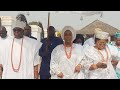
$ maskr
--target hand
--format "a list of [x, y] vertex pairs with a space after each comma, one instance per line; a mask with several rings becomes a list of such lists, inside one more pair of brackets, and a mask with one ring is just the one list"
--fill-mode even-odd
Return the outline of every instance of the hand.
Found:
[[57, 75], [59, 78], [63, 78], [64, 76], [62, 72]]
[[0, 79], [2, 76], [2, 71], [0, 71]]
[[97, 65], [96, 64], [92, 64], [89, 69], [89, 70], [93, 70], [97, 69]]
[[113, 60], [111, 61], [113, 66], [116, 67], [117, 63], [118, 65], [118, 60]]
[[104, 68], [102, 69], [107, 68], [107, 64], [106, 63], [102, 63], [102, 68]]
[[102, 68], [102, 62], [99, 62], [96, 64], [98, 68]]
[[39, 76], [38, 71], [38, 65], [34, 66], [34, 78], [37, 79], [38, 79]]
[[38, 79], [38, 77], [34, 77], [34, 79]]
[[39, 79], [39, 74], [35, 74], [34, 79]]
[[98, 68], [104, 68], [102, 69], [107, 68], [107, 64], [100, 62], [99, 62], [96, 64]]
[[3, 68], [4, 67], [0, 66], [0, 77], [2, 77]]
[[81, 64], [77, 65], [75, 68], [75, 72], [80, 72], [80, 70], [82, 66]]

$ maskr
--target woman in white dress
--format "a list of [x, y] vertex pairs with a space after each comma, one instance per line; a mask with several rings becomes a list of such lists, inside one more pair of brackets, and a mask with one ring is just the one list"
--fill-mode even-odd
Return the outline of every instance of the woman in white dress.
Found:
[[117, 51], [116, 49], [112, 47], [108, 47], [107, 43], [107, 41], [108, 43], [109, 33], [101, 31], [98, 31], [95, 35], [95, 46], [90, 46], [84, 49], [85, 55], [85, 66], [84, 64], [85, 70], [85, 75], [87, 79], [117, 79], [117, 77], [115, 73], [114, 69], [111, 63], [112, 57], [113, 56], [117, 55]]
[[51, 79], [84, 79], [84, 76], [82, 68], [83, 64], [83, 56], [84, 58], [83, 47], [81, 45], [73, 44], [74, 39], [76, 38], [76, 34], [74, 29], [70, 26], [67, 26], [63, 28], [62, 33], [62, 39], [64, 40], [64, 44], [62, 44], [56, 47], [53, 51], [51, 57], [50, 67]]

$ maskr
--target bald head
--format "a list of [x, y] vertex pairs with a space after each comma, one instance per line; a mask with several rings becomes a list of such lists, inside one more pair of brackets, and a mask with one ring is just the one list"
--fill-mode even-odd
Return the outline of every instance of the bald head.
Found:
[[0, 29], [0, 34], [1, 38], [5, 38], [7, 35], [7, 31], [5, 27], [3, 25]]

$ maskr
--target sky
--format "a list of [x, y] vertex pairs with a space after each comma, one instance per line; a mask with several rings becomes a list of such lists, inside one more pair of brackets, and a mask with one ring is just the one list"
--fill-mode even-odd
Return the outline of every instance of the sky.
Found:
[[[50, 25], [52, 25], [58, 30], [62, 30], [63, 27], [67, 25], [68, 25], [72, 26], [75, 30], [79, 30], [92, 22], [97, 19], [102, 21], [108, 24], [113, 26], [118, 29], [120, 29], [120, 11], [103, 11], [103, 16], [101, 19], [100, 15], [95, 15], [84, 17], [83, 18], [82, 22], [80, 19], [81, 16], [79, 14], [71, 13], [73, 14], [69, 13], [56, 13], [55, 11], [51, 11], [50, 18]], [[48, 12], [50, 11], [0, 11], [0, 16], [12, 16], [17, 17], [15, 16], [19, 13], [24, 13], [26, 17], [28, 22], [35, 21], [40, 21], [43, 25], [44, 29], [48, 28], [47, 27], [48, 17]], [[31, 13], [30, 14], [28, 17], [27, 12]]]

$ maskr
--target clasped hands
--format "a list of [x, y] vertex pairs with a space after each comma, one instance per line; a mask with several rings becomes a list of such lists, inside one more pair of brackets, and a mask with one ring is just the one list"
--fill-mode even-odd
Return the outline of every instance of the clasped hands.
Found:
[[98, 64], [92, 64], [89, 69], [90, 70], [94, 70], [100, 68], [104, 69], [107, 68], [107, 64], [100, 62], [96, 63]]

